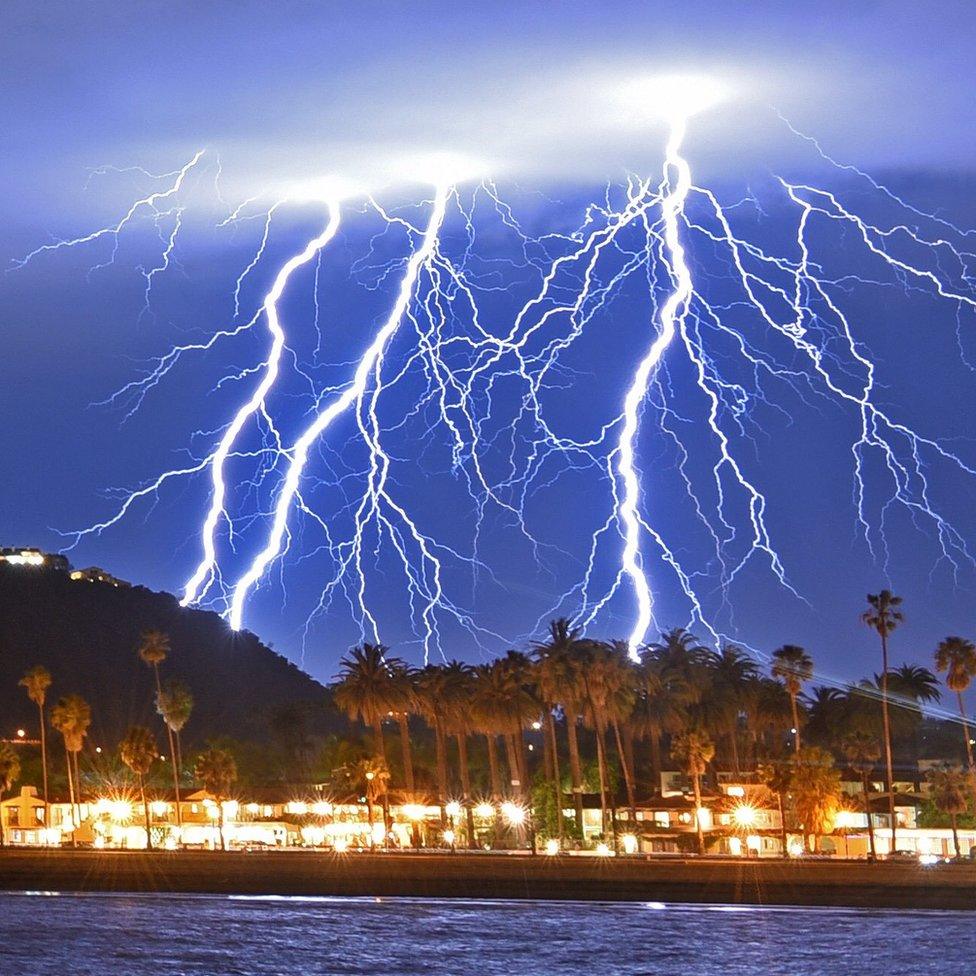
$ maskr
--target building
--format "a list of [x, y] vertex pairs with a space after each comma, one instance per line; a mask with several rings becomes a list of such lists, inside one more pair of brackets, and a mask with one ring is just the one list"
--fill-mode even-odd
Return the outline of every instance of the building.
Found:
[[129, 582], [118, 578], [95, 566], [82, 569], [70, 571], [70, 577], [73, 581], [108, 584], [117, 587], [131, 587]]
[[69, 573], [71, 566], [67, 558], [62, 555], [46, 553], [39, 549], [31, 547], [6, 547], [0, 549], [0, 566], [4, 566], [17, 569], [44, 569], [64, 573]]

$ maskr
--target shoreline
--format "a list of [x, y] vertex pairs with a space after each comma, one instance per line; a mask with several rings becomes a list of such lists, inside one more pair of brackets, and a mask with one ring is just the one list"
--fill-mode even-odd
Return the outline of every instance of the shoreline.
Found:
[[0, 850], [0, 891], [131, 892], [202, 894], [450, 898], [487, 900], [634, 901], [671, 903], [964, 910], [976, 910], [976, 865], [920, 865], [913, 863], [820, 862], [724, 859], [620, 858], [610, 859], [462, 853], [360, 853], [340, 855], [323, 852], [187, 852]]

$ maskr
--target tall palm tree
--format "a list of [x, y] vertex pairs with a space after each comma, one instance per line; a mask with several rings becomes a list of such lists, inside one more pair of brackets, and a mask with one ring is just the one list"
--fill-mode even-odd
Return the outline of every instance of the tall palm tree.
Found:
[[374, 754], [386, 763], [386, 753], [382, 725], [383, 721], [397, 705], [394, 682], [394, 676], [397, 670], [405, 666], [399, 658], [387, 657], [388, 647], [365, 643], [352, 649], [340, 662], [339, 680], [334, 689], [335, 703], [352, 719], [359, 719], [373, 730]]
[[739, 745], [738, 741], [740, 718], [747, 706], [749, 689], [760, 674], [757, 664], [743, 649], [735, 645], [725, 644], [719, 652], [707, 652], [706, 663], [710, 676], [711, 693], [719, 718], [719, 725], [729, 745], [733, 769], [738, 772], [740, 768]]
[[704, 835], [701, 821], [702, 810], [701, 791], [701, 779], [714, 756], [714, 744], [706, 732], [700, 729], [690, 728], [673, 737], [671, 749], [672, 755], [681, 762], [692, 781], [695, 800], [695, 820], [697, 836], [697, 847], [699, 855], [705, 853]]
[[864, 731], [855, 730], [848, 733], [841, 742], [841, 747], [851, 769], [861, 776], [863, 804], [866, 815], [869, 838], [870, 854], [872, 861], [877, 857], [873, 820], [870, 799], [869, 776], [880, 758], [881, 750], [874, 736]]
[[813, 661], [803, 648], [796, 645], [784, 645], [773, 652], [771, 672], [773, 677], [782, 681], [790, 698], [794, 733], [794, 750], [797, 755], [801, 749], [801, 741], [800, 720], [797, 701], [804, 683], [813, 677]]
[[[160, 630], [151, 630], [142, 634], [137, 653], [141, 660], [153, 669], [156, 688], [156, 707], [158, 713], [162, 690], [160, 672], [160, 666], [166, 659], [170, 652], [170, 638]], [[164, 722], [166, 727], [170, 760], [176, 793], [177, 809], [180, 810], [176, 748], [173, 731], [169, 724]]]
[[458, 769], [462, 795], [461, 800], [466, 818], [468, 846], [474, 848], [476, 840], [475, 836], [472, 793], [467, 745], [472, 726], [471, 706], [474, 696], [475, 671], [472, 666], [453, 659], [443, 667], [447, 703], [446, 728], [454, 736], [458, 753]]
[[407, 793], [412, 797], [415, 791], [415, 781], [409, 723], [410, 716], [418, 710], [416, 678], [416, 671], [401, 661], [391, 669], [390, 693], [392, 709], [399, 726], [404, 782]]
[[506, 795], [502, 779], [498, 751], [497, 738], [507, 726], [509, 704], [507, 698], [508, 680], [501, 670], [493, 665], [484, 664], [475, 667], [474, 698], [472, 702], [472, 714], [478, 730], [485, 736], [489, 769], [490, 793], [496, 804]]
[[958, 815], [967, 811], [966, 788], [966, 777], [957, 770], [947, 767], [930, 770], [929, 777], [934, 801], [939, 809], [950, 816], [951, 827], [956, 858], [961, 857], [957, 826]]
[[[0, 802], [2, 802], [4, 794], [11, 789], [20, 776], [21, 767], [20, 760], [15, 750], [8, 743], [0, 743]], [[5, 845], [2, 817], [0, 815], [0, 847]]]
[[182, 761], [181, 733], [192, 713], [194, 702], [192, 694], [185, 684], [177, 680], [172, 679], [162, 686], [161, 692], [157, 695], [156, 708], [172, 735], [171, 742], [175, 747], [172, 766], [176, 805], [177, 825], [182, 827], [182, 817], [180, 787], [180, 780]]
[[582, 631], [572, 626], [568, 619], [560, 618], [550, 623], [547, 639], [533, 643], [533, 653], [536, 659], [540, 690], [544, 698], [558, 704], [565, 718], [571, 787], [573, 793], [577, 830], [583, 832], [583, 778], [578, 736], [578, 725], [582, 704], [579, 652], [582, 639]]
[[[341, 775], [358, 790], [362, 790], [366, 798], [368, 818], [370, 830], [369, 837], [370, 848], [375, 847], [375, 838], [373, 833], [374, 811], [377, 798], [387, 796], [390, 773], [385, 763], [377, 757], [364, 757], [342, 768]], [[384, 818], [384, 836], [390, 827], [387, 811], [384, 804], [383, 814]]]
[[549, 778], [556, 802], [556, 829], [558, 838], [562, 838], [564, 834], [563, 790], [559, 754], [556, 720], [556, 712], [559, 707], [557, 690], [558, 680], [554, 680], [558, 670], [558, 658], [536, 658], [533, 665], [532, 679], [542, 712], [542, 718], [544, 726], [546, 764], [546, 776]]
[[137, 778], [144, 814], [147, 849], [153, 849], [151, 831], [150, 810], [145, 788], [145, 778], [157, 756], [157, 746], [152, 732], [144, 726], [131, 726], [119, 745], [120, 759], [133, 773]]
[[788, 837], [786, 813], [786, 797], [791, 787], [793, 770], [789, 762], [782, 759], [761, 762], [757, 767], [757, 776], [759, 781], [776, 797], [780, 821], [781, 853], [784, 858], [789, 857]]
[[935, 652], [935, 665], [938, 672], [946, 672], [945, 682], [948, 689], [956, 693], [961, 720], [969, 771], [970, 789], [976, 801], [976, 767], [963, 694], [968, 688], [976, 672], [976, 646], [968, 639], [956, 636], [949, 636], [940, 642]]
[[418, 704], [425, 721], [434, 732], [435, 740], [436, 774], [438, 793], [438, 804], [440, 808], [442, 822], [446, 819], [445, 806], [449, 798], [450, 790], [448, 772], [446, 719], [450, 701], [450, 690], [448, 680], [443, 669], [435, 665], [427, 665], [417, 673]]
[[677, 732], [686, 726], [688, 721], [687, 708], [695, 695], [680, 673], [673, 670], [668, 664], [652, 647], [645, 650], [637, 670], [638, 698], [635, 706], [634, 723], [636, 734], [648, 741], [650, 748], [651, 784], [653, 793], [661, 793], [662, 754], [662, 740], [665, 735]]
[[46, 745], [46, 724], [44, 711], [45, 707], [47, 691], [52, 682], [52, 677], [47, 668], [42, 665], [36, 665], [28, 670], [20, 680], [19, 685], [24, 687], [29, 698], [38, 708], [42, 768], [43, 798], [45, 802], [45, 825], [49, 826], [48, 820], [49, 816], [47, 805], [49, 801], [47, 752]]
[[525, 654], [515, 650], [510, 650], [496, 662], [508, 684], [510, 730], [504, 741], [509, 744], [510, 766], [513, 771], [513, 780], [518, 780], [518, 791], [523, 799], [528, 799], [530, 792], [530, 779], [524, 737], [524, 731], [532, 716], [538, 712], [538, 703], [531, 695], [530, 684], [533, 671], [532, 660]]
[[197, 780], [202, 782], [206, 791], [212, 796], [218, 805], [220, 846], [221, 850], [226, 850], [225, 833], [225, 819], [224, 802], [228, 797], [230, 790], [238, 775], [236, 762], [232, 754], [227, 750], [212, 746], [198, 756], [194, 768], [194, 774]]
[[[89, 705], [80, 695], [72, 694], [61, 698], [52, 710], [50, 718], [52, 727], [62, 735], [64, 742], [70, 799], [73, 813], [72, 823], [75, 828], [80, 825], [80, 814], [81, 788], [78, 755], [82, 749], [91, 721], [91, 710]], [[76, 843], [73, 835], [72, 844]]]
[[861, 614], [861, 619], [864, 624], [876, 631], [880, 639], [882, 650], [881, 694], [883, 737], [886, 771], [886, 782], [889, 804], [889, 812], [892, 834], [891, 841], [893, 850], [897, 849], [894, 783], [891, 728], [889, 715], [888, 686], [889, 667], [888, 656], [888, 640], [891, 634], [905, 619], [901, 610], [902, 598], [893, 594], [890, 590], [884, 589], [877, 594], [867, 594], [868, 609]]

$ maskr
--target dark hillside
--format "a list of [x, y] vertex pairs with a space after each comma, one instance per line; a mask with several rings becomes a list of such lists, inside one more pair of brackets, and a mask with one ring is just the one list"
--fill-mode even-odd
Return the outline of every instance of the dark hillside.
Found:
[[68, 692], [81, 694], [92, 706], [91, 742], [115, 744], [131, 723], [155, 723], [152, 672], [136, 655], [142, 633], [154, 629], [170, 635], [171, 654], [162, 667], [163, 678], [178, 677], [191, 688], [196, 707], [184, 734], [189, 746], [222, 734], [242, 739], [266, 739], [270, 734], [269, 721], [275, 712], [296, 705], [308, 705], [309, 731], [321, 734], [344, 724], [329, 703], [328, 690], [284, 658], [270, 650], [251, 633], [234, 633], [216, 613], [181, 608], [175, 596], [138, 587], [116, 587], [105, 583], [72, 581], [65, 573], [0, 566], [0, 737], [9, 736], [19, 724], [34, 729], [37, 713], [17, 681], [28, 667], [43, 663], [55, 679], [48, 693], [49, 705]]

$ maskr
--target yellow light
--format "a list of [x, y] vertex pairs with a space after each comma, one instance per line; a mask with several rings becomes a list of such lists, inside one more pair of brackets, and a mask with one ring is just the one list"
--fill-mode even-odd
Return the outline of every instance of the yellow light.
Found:
[[743, 786], [739, 785], [729, 786], [727, 793], [730, 797], [742, 798], [745, 794], [745, 790]]
[[340, 836], [335, 838], [333, 842], [333, 848], [338, 853], [343, 853], [347, 851], [349, 846], [348, 839]]
[[372, 824], [371, 833], [372, 838], [375, 843], [382, 843], [385, 838], [386, 833], [386, 829], [383, 822], [376, 822]]
[[748, 835], [746, 839], [746, 845], [748, 849], [758, 852], [761, 850], [762, 844], [761, 836], [756, 835]]
[[222, 805], [225, 816], [232, 818], [236, 818], [239, 811], [239, 802], [234, 800], [223, 801]]
[[513, 802], [506, 802], [501, 805], [501, 811], [506, 820], [510, 825], [517, 826], [522, 824], [525, 819], [525, 810]]
[[24, 738], [26, 735], [26, 730], [22, 728], [18, 728], [16, 733], [19, 738]]
[[312, 812], [317, 816], [327, 816], [331, 814], [333, 810], [332, 804], [324, 801], [317, 801], [312, 806]]
[[596, 848], [596, 852], [598, 856], [605, 857], [611, 855], [611, 850], [608, 844], [604, 842], [599, 842]]
[[175, 836], [171, 835], [166, 838], [164, 842], [164, 848], [167, 850], [177, 850], [177, 841]]
[[252, 802], [248, 803], [246, 808], [248, 813], [252, 815], [256, 815], [260, 813], [260, 805], [256, 803]]
[[475, 814], [480, 818], [486, 819], [494, 817], [495, 810], [491, 803], [483, 802], [476, 805], [474, 809]]
[[742, 804], [733, 809], [733, 819], [736, 825], [740, 827], [750, 827], [756, 825], [758, 818], [758, 812], [755, 807], [747, 804]]
[[729, 843], [730, 853], [734, 856], [741, 856], [742, 852], [742, 840], [738, 837], [729, 837]]
[[532, 724], [532, 726], [533, 730], [537, 731], [541, 730], [542, 726], [540, 722], [535, 720]]
[[801, 842], [794, 840], [788, 844], [788, 852], [791, 857], [798, 857], [802, 856], [804, 852], [804, 848]]
[[451, 801], [446, 804], [445, 809], [446, 815], [453, 818], [461, 816], [462, 811], [461, 804], [457, 801]]
[[638, 852], [639, 845], [637, 836], [630, 834], [625, 834], [622, 838], [622, 843], [625, 854], [634, 854]]
[[416, 804], [406, 804], [401, 808], [403, 813], [409, 820], [418, 821], [424, 818], [425, 813], [425, 809], [422, 805]]
[[132, 805], [125, 801], [114, 801], [110, 803], [110, 814], [113, 820], [117, 822], [123, 822], [130, 819], [132, 815]]
[[554, 856], [558, 854], [560, 850], [559, 840], [555, 839], [549, 839], [545, 842], [544, 851], [547, 856]]
[[291, 801], [286, 806], [286, 812], [293, 815], [305, 815], [308, 811], [308, 807], [307, 803], [299, 801]]
[[856, 812], [840, 810], [836, 815], [835, 820], [835, 827], [841, 829], [847, 829], [859, 826], [862, 815]]
[[452, 830], [448, 829], [443, 832], [443, 838], [446, 844], [451, 845], [455, 844], [456, 837], [456, 833]]
[[168, 812], [169, 807], [166, 802], [157, 800], [151, 803], [151, 809], [153, 814], [157, 817], [164, 817]]

